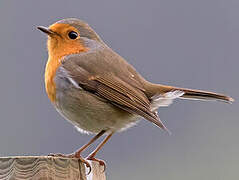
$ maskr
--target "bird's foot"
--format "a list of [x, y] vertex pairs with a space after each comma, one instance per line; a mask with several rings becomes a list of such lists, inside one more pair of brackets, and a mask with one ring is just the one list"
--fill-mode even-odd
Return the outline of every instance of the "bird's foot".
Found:
[[57, 157], [70, 158], [77, 158], [77, 159], [85, 164], [88, 169], [89, 167], [89, 172], [86, 174], [90, 174], [90, 173], [92, 169], [90, 163], [80, 155], [80, 152], [74, 152], [76, 153], [68, 154], [63, 154], [59, 153], [55, 154], [52, 153], [47, 156]]
[[89, 156], [85, 159], [98, 162], [100, 166], [103, 166], [103, 172], [105, 172], [106, 166], [106, 164], [103, 160], [95, 158], [96, 157], [93, 157]]

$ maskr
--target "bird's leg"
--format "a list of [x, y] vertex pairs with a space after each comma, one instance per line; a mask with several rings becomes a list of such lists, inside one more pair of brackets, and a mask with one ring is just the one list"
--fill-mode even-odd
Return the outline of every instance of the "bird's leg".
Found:
[[74, 153], [73, 154], [72, 153], [73, 157], [77, 158], [81, 156], [80, 153], [81, 155], [81, 151], [82, 152], [94, 142], [103, 135], [106, 131], [107, 130], [103, 130], [101, 131], [91, 139], [88, 143], [84, 145]]
[[95, 161], [99, 162], [100, 165], [104, 166], [104, 170], [102, 171], [105, 171], [106, 166], [104, 161], [99, 159], [95, 158], [95, 156], [97, 153], [106, 143], [111, 137], [113, 134], [112, 132], [111, 134], [110, 134], [104, 139], [102, 143], [100, 143], [97, 147], [86, 159], [89, 160]]
[[90, 140], [87, 144], [83, 145], [80, 149], [75, 152], [71, 154], [66, 155], [62, 154], [50, 154], [50, 156], [59, 157], [75, 158], [77, 158], [84, 163], [85, 163], [86, 166], [90, 169], [89, 172], [90, 174], [91, 170], [91, 167], [89, 163], [83, 158], [81, 156], [81, 152], [82, 152], [94, 142], [106, 132], [106, 130], [103, 130], [101, 131]]

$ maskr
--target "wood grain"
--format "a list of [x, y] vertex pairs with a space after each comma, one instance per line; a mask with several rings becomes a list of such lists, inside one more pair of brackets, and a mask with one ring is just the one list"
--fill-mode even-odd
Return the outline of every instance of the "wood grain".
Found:
[[92, 167], [92, 172], [88, 175], [86, 175], [89, 169], [86, 169], [83, 163], [78, 161], [78, 159], [70, 158], [55, 157], [47, 156], [20, 156], [18, 157], [0, 157], [0, 180], [64, 180], [106, 180], [105, 174], [102, 167], [96, 162], [90, 162]]

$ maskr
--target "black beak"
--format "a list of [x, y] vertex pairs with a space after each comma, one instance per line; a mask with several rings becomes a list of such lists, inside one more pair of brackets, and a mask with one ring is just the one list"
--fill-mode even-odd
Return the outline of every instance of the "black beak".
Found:
[[48, 35], [55, 35], [56, 33], [48, 28], [41, 26], [39, 26], [36, 28], [43, 32], [47, 34]]

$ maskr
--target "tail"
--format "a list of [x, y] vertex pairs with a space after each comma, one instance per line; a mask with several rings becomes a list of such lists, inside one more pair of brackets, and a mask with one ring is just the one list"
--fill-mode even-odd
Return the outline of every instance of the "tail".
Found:
[[197, 90], [186, 89], [182, 89], [182, 90], [185, 94], [180, 98], [199, 100], [213, 100], [220, 101], [228, 103], [232, 103], [234, 100], [234, 99], [228, 96], [221, 94], [205, 91]]
[[235, 100], [234, 99], [228, 96], [221, 94], [206, 91], [189, 89], [175, 87], [171, 86], [167, 86], [158, 84], [150, 84], [151, 96], [152, 97], [156, 95], [161, 95], [166, 94], [170, 92], [182, 92], [180, 97], [179, 95], [178, 98], [188, 99], [197, 100], [213, 100], [222, 101], [227, 103], [231, 103]]
[[222, 101], [227, 103], [231, 103], [235, 100], [234, 99], [228, 96], [221, 94], [206, 91], [189, 89], [175, 87], [171, 86], [167, 86], [159, 84], [155, 84], [147, 82], [148, 83], [145, 83], [144, 91], [147, 96], [151, 101], [151, 111], [155, 112], [159, 107], [168, 106], [172, 103], [174, 99], [179, 98], [197, 100], [213, 100]]

